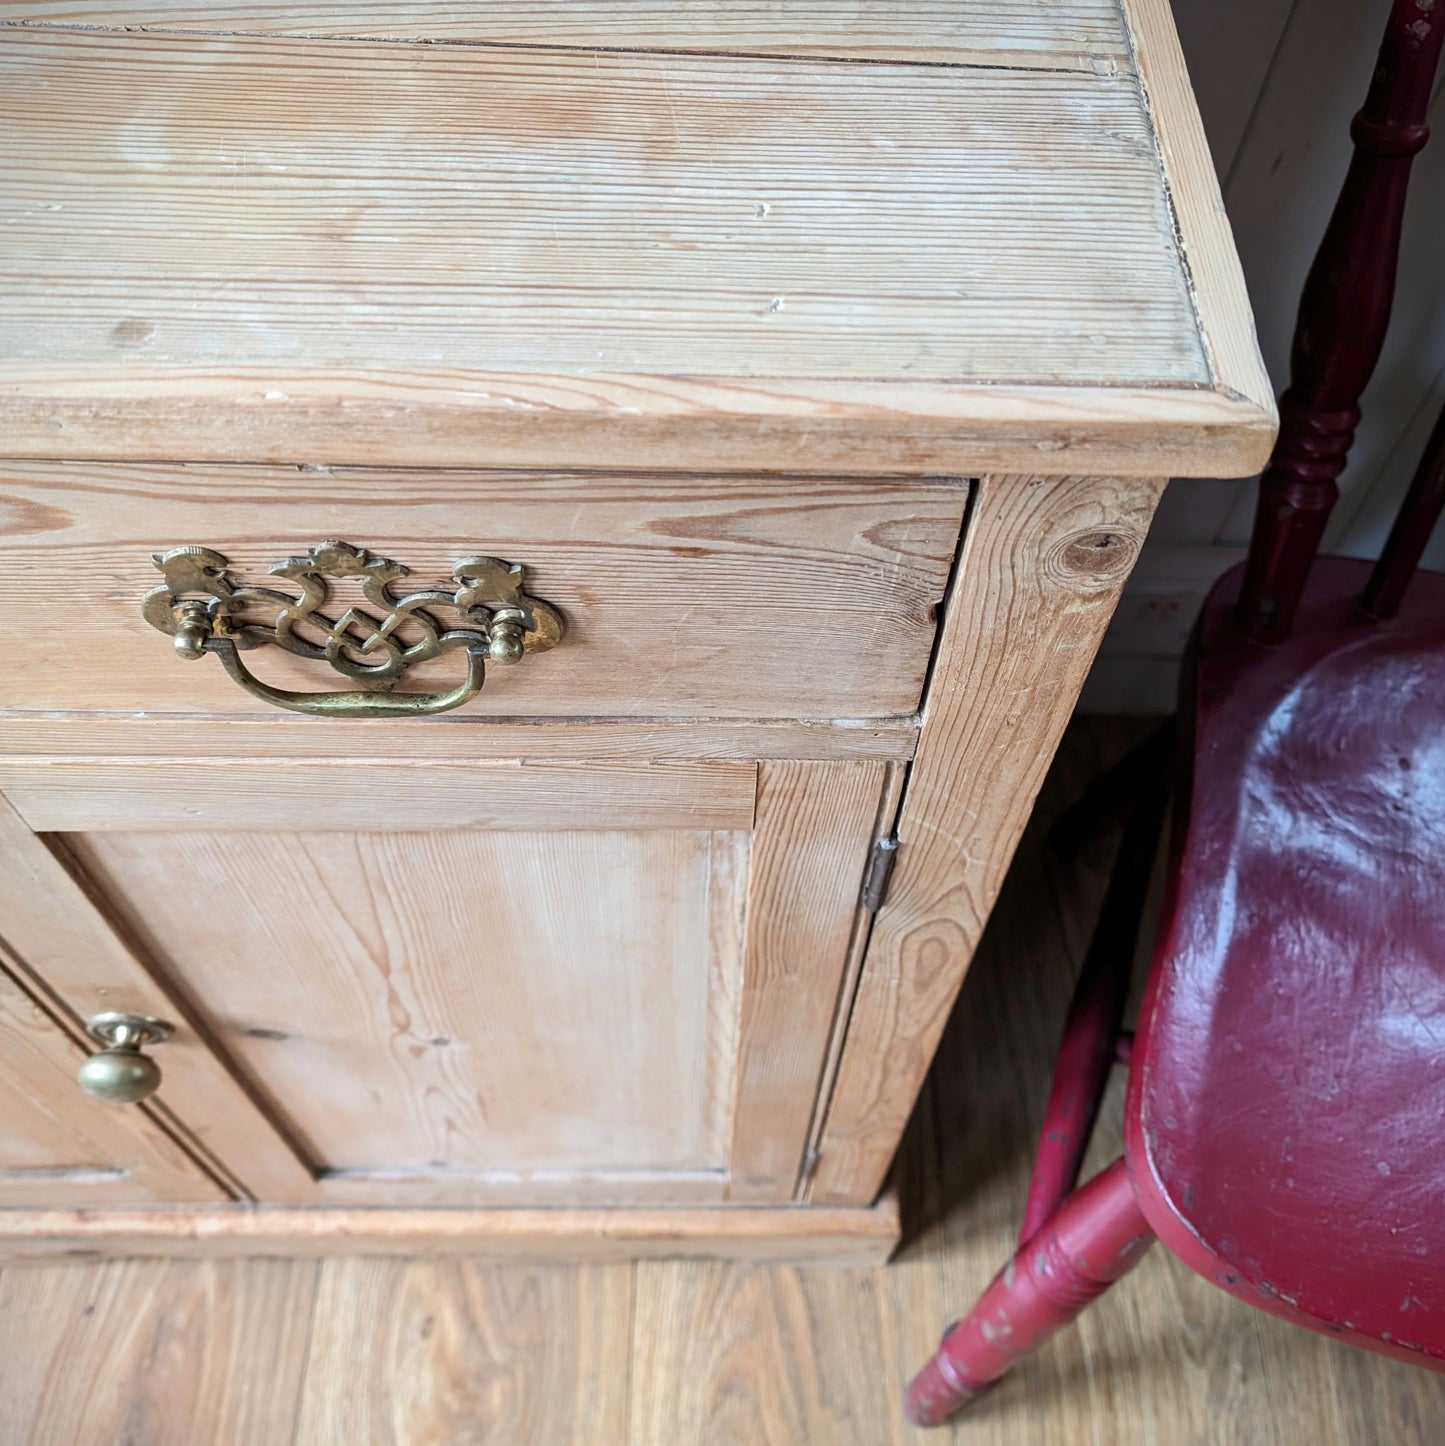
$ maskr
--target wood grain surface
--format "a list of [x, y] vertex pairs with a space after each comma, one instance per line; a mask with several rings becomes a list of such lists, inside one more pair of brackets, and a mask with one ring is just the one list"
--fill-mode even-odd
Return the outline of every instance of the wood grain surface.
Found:
[[393, 376], [431, 367], [562, 376], [591, 374], [1205, 384], [1210, 381], [1174, 239], [1147, 116], [1132, 76], [868, 65], [545, 51], [11, 29], [0, 38], [0, 115], [31, 164], [4, 172], [8, 253], [23, 278], [0, 291], [8, 363], [120, 364], [128, 356], [172, 366], [366, 370]]
[[[833, 1046], [861, 879], [877, 822], [887, 766], [882, 763], [539, 764], [540, 803], [509, 784], [527, 766], [394, 764], [413, 811], [388, 809], [388, 792], [369, 783], [375, 764], [234, 762], [192, 783], [181, 764], [22, 759], [0, 764], [0, 784], [36, 827], [63, 830], [76, 864], [194, 1009], [319, 1177], [265, 1197], [368, 1204], [784, 1202], [794, 1197], [827, 1056]], [[496, 812], [459, 830], [473, 786]], [[671, 812], [648, 810], [647, 789], [677, 792]], [[255, 788], [239, 791], [232, 774], [250, 768]], [[591, 807], [557, 813], [556, 795]]]
[[[1246, 468], [1267, 440], [1273, 410], [1228, 372], [1252, 364], [1234, 258], [1175, 53], [1153, 44], [1151, 93], [1169, 118], [1168, 175], [1132, 63], [1133, 38], [1113, 8], [1079, 1], [1041, 11], [1012, 0], [953, 12], [978, 66], [914, 53], [921, 34], [948, 53], [936, 6], [732, 7], [733, 54], [682, 53], [662, 33], [638, 50], [575, 43], [411, 44], [23, 24], [0, 33], [1, 111], [36, 164], [6, 173], [13, 268], [0, 278], [0, 402], [12, 453], [28, 455], [498, 463], [719, 465], [770, 469], [1035, 469], [1040, 449], [1069, 451], [1067, 466], [1159, 471]], [[748, 50], [750, 31], [857, 38], [867, 63]], [[661, 7], [576, 7], [574, 25], [647, 26]], [[526, 33], [543, 7], [487, 12]], [[705, 37], [712, 9], [663, 21]], [[1135, 10], [1159, 30], [1159, 0], [1138, 0]], [[905, 64], [875, 48], [889, 26]]]
[[747, 921], [739, 1006], [732, 1143], [727, 1198], [733, 1202], [778, 1203], [794, 1199], [811, 1121], [837, 1017], [837, 1004], [887, 770], [882, 764], [765, 763], [759, 770], [756, 827], [748, 882]]
[[177, 369], [131, 359], [117, 381], [112, 368], [0, 363], [0, 421], [15, 450], [33, 458], [139, 460], [166, 457], [222, 463], [407, 465], [449, 469], [476, 465], [594, 469], [600, 456], [619, 468], [687, 470], [704, 458], [710, 471], [924, 476], [1068, 468], [1104, 475], [1235, 477], [1256, 473], [1269, 455], [1276, 431], [1275, 413], [1224, 388], [845, 380], [646, 377], [601, 372], [559, 379], [530, 373], [467, 373], [427, 370], [390, 378], [354, 371], [318, 374], [276, 367]]
[[1128, 573], [1147, 532], [1163, 480], [1035, 479], [1028, 483], [983, 481], [966, 539], [898, 827], [900, 845], [891, 890], [874, 926], [822, 1135], [810, 1199], [861, 1204], [879, 1189], [1034, 800]]
[[[117, 1010], [161, 1017], [178, 1027], [163, 1047], [161, 1090], [147, 1109], [159, 1112], [170, 1130], [241, 1192], [297, 1198], [313, 1188], [310, 1171], [237, 1080], [191, 1006], [159, 977], [145, 951], [75, 874], [73, 862], [56, 840], [39, 838], [4, 799], [0, 797], [0, 912], [7, 955], [29, 988], [38, 992], [75, 1041], [84, 1044], [84, 1021], [95, 1014]], [[239, 1174], [234, 1176], [219, 1164], [219, 1154], [234, 1158]]]
[[[713, 927], [717, 911], [741, 918], [748, 835], [660, 829], [604, 832], [251, 833], [89, 834], [70, 839], [86, 872], [150, 943], [245, 1073], [246, 1082], [317, 1165], [319, 1198], [341, 1204], [525, 1203], [592, 1199], [608, 1204], [668, 1196], [718, 1198], [722, 1188], [736, 1042], [737, 939]], [[732, 958], [710, 959], [714, 945], [732, 949]]]
[[1276, 427], [1278, 420], [1273, 383], [1263, 367], [1249, 298], [1225, 214], [1224, 203], [1175, 28], [1169, 0], [1120, 0], [1121, 12], [1127, 21], [1139, 82], [1149, 106], [1183, 258], [1188, 271], [1201, 332], [1214, 378], [1222, 391], [1252, 403]]
[[[626, 1265], [593, 1265], [567, 1269], [496, 1265], [358, 1260], [332, 1263], [321, 1273], [296, 1442], [305, 1442], [540, 1442], [617, 1446], [627, 1431], [632, 1278]], [[361, 1385], [354, 1369], [357, 1360], [374, 1360], [378, 1366]]]
[[149, 1201], [218, 1203], [229, 1199], [228, 1192], [211, 1179], [146, 1110], [116, 1110], [86, 1096], [77, 1082], [76, 1071], [88, 1050], [74, 1042], [4, 968], [4, 954], [0, 951], [0, 1207], [26, 1207], [137, 1204]]
[[58, 832], [217, 830], [308, 833], [383, 828], [401, 831], [473, 828], [499, 832], [557, 829], [751, 829], [754, 819], [757, 765], [740, 761], [608, 763], [546, 760], [480, 763], [419, 761], [402, 756], [394, 759], [338, 760], [232, 759], [207, 767], [189, 759], [0, 758], [0, 791], [34, 830]]
[[461, 1257], [541, 1263], [699, 1257], [757, 1262], [882, 1263], [892, 1254], [900, 1236], [897, 1198], [885, 1195], [873, 1207], [801, 1210], [794, 1206], [694, 1206], [607, 1208], [420, 1208], [406, 1211], [340, 1207], [251, 1207], [239, 1209], [0, 1210], [0, 1259], [17, 1262], [81, 1256], [92, 1259], [156, 1256], [187, 1258]]
[[[1140, 733], [1089, 719], [1070, 733], [993, 916], [900, 1162], [910, 1204], [910, 1246], [896, 1263], [877, 1270], [656, 1261], [605, 1279], [599, 1270], [496, 1268], [433, 1258], [416, 1262], [79, 1261], [5, 1266], [0, 1272], [0, 1420], [17, 1446], [140, 1446], [333, 1446], [336, 1419], [355, 1427], [344, 1439], [404, 1446], [503, 1441], [509, 1446], [774, 1446], [1076, 1446], [1085, 1441], [1120, 1446], [1301, 1446], [1394, 1446], [1435, 1440], [1445, 1408], [1445, 1379], [1298, 1330], [1236, 1302], [1158, 1252], [951, 1432], [911, 1433], [901, 1418], [903, 1383], [1012, 1250], [1048, 1074], [1075, 971], [1100, 901], [1112, 849], [1102, 841], [1065, 869], [1042, 846], [1050, 819]], [[1090, 1169], [1117, 1152], [1122, 1078], [1114, 1079]], [[787, 1209], [730, 1211], [731, 1217], [797, 1217]]]
[[816, 56], [840, 59], [885, 59], [954, 64], [978, 63], [1086, 70], [1105, 63], [1127, 69], [1130, 57], [1113, 0], [1056, 0], [1044, 7], [1035, 0], [977, 0], [962, 6], [951, 0], [915, 0], [884, 4], [874, 0], [795, 0], [791, 3], [739, 4], [729, 0], [690, 0], [679, 6], [648, 0], [604, 0], [600, 3], [558, 5], [547, 0], [494, 0], [461, 8], [442, 0], [348, 0], [345, 4], [286, 3], [282, 0], [214, 4], [201, 0], [158, 0], [102, 4], [93, 0], [7, 0], [0, 4], [0, 23], [226, 33], [251, 32], [302, 36], [365, 37], [487, 44]]
[[[186, 664], [140, 614], [141, 598], [162, 581], [151, 556], [170, 547], [201, 543], [226, 555], [236, 576], [271, 585], [270, 566], [335, 536], [410, 567], [397, 592], [444, 584], [459, 559], [482, 553], [524, 565], [527, 589], [564, 612], [568, 630], [558, 648], [488, 672], [482, 693], [460, 716], [850, 718], [915, 712], [935, 634], [933, 611], [943, 594], [969, 491], [961, 482], [737, 477], [372, 470], [0, 463], [0, 609], [9, 621], [0, 638], [0, 705], [28, 710], [163, 712], [286, 720], [239, 688], [212, 658]], [[327, 666], [271, 648], [247, 654], [248, 665], [269, 683], [306, 690], [349, 686]], [[452, 687], [463, 671], [455, 654], [409, 671], [402, 690]], [[350, 603], [376, 613], [349, 581], [334, 587], [332, 617]], [[371, 725], [353, 725], [329, 736], [363, 744]], [[429, 733], [428, 720], [408, 720], [407, 737]], [[84, 600], [58, 618], [55, 598]]]
[[105, 1266], [36, 1273], [14, 1268], [0, 1275], [0, 1423], [7, 1446], [47, 1446], [58, 1441], [84, 1446], [125, 1442], [141, 1446], [287, 1442], [295, 1421], [312, 1333], [317, 1267], [309, 1263], [247, 1262], [241, 1266], [132, 1260]]
[[67, 713], [0, 711], [0, 757], [13, 758], [44, 756], [131, 758], [185, 757], [199, 762], [249, 757], [447, 760], [693, 760], [909, 760], [919, 731], [917, 715], [878, 719], [847, 718], [824, 721], [645, 717], [560, 719], [476, 716], [464, 709], [430, 719], [422, 729], [412, 720], [371, 720], [364, 726], [274, 712], [267, 717], [215, 718], [149, 709], [143, 717], [94, 711]]

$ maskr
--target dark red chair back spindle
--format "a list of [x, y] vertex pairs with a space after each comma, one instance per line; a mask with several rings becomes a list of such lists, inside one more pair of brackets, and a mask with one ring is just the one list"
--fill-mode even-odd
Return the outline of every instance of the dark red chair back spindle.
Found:
[[1397, 616], [1406, 590], [1445, 505], [1445, 408], [1442, 409], [1394, 525], [1362, 596], [1362, 607], [1368, 615], [1379, 621]]
[[1367, 100], [1352, 124], [1354, 152], [1344, 184], [1303, 290], [1291, 357], [1289, 386], [1281, 399], [1281, 430], [1270, 462], [1261, 478], [1257, 514], [1236, 618], [1246, 637], [1271, 643], [1288, 636], [1308, 572], [1338, 494], [1336, 482], [1344, 467], [1360, 417], [1359, 401], [1380, 355], [1391, 311], [1401, 230], [1412, 159], [1428, 140], [1427, 110], [1443, 32], [1436, 0], [1394, 0]]

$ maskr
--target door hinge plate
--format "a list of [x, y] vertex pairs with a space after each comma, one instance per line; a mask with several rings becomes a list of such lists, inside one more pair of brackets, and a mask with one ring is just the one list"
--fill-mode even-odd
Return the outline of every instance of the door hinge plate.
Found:
[[900, 842], [895, 834], [875, 841], [864, 877], [861, 894], [862, 907], [868, 912], [876, 914], [886, 900]]

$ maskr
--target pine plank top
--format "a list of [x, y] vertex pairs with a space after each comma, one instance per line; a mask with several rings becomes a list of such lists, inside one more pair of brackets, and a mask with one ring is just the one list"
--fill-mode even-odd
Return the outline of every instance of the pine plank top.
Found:
[[8, 23], [227, 34], [247, 33], [586, 48], [792, 55], [1088, 69], [1101, 62], [1127, 64], [1128, 49], [1114, 0], [858, 0], [561, 0], [483, 0], [459, 5], [453, 0], [352, 0], [348, 3], [290, 3], [286, 0], [223, 4], [205, 0], [161, 0], [157, 3], [113, 3], [107, 0], [8, 0], [0, 6], [0, 20]]
[[0, 456], [423, 464], [650, 465], [901, 472], [1003, 465], [1152, 472], [1249, 468], [1269, 442], [1272, 408], [1202, 141], [1166, 175], [1165, 96], [1186, 142], [1197, 122], [1165, 17], [1159, 85], [1112, 0], [875, 3], [477, 4], [0, 3], [0, 124], [11, 138], [0, 178]]

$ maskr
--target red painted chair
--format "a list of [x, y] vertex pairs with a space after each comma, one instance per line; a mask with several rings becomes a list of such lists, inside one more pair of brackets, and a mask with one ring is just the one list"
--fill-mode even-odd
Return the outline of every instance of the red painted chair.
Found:
[[[1068, 1016], [1016, 1254], [912, 1383], [906, 1409], [915, 1424], [935, 1425], [990, 1386], [1135, 1265], [1155, 1238], [1195, 1270], [1242, 1300], [1294, 1322], [1421, 1365], [1445, 1370], [1445, 574], [1413, 574], [1445, 498], [1445, 414], [1437, 425], [1380, 562], [1314, 557], [1387, 325], [1410, 157], [1421, 147], [1445, 8], [1395, 0], [1370, 95], [1354, 125], [1355, 157], [1304, 293], [1279, 441], [1264, 477], [1249, 561], [1219, 581], [1204, 607], [1185, 667], [1178, 722], [1115, 770], [1114, 792], [1131, 800], [1114, 873]], [[1166, 894], [1136, 1038], [1118, 1031], [1150, 867], [1170, 798], [1169, 753], [1173, 751], [1173, 821]], [[1110, 1065], [1130, 1063], [1122, 1158], [1075, 1189]]]

